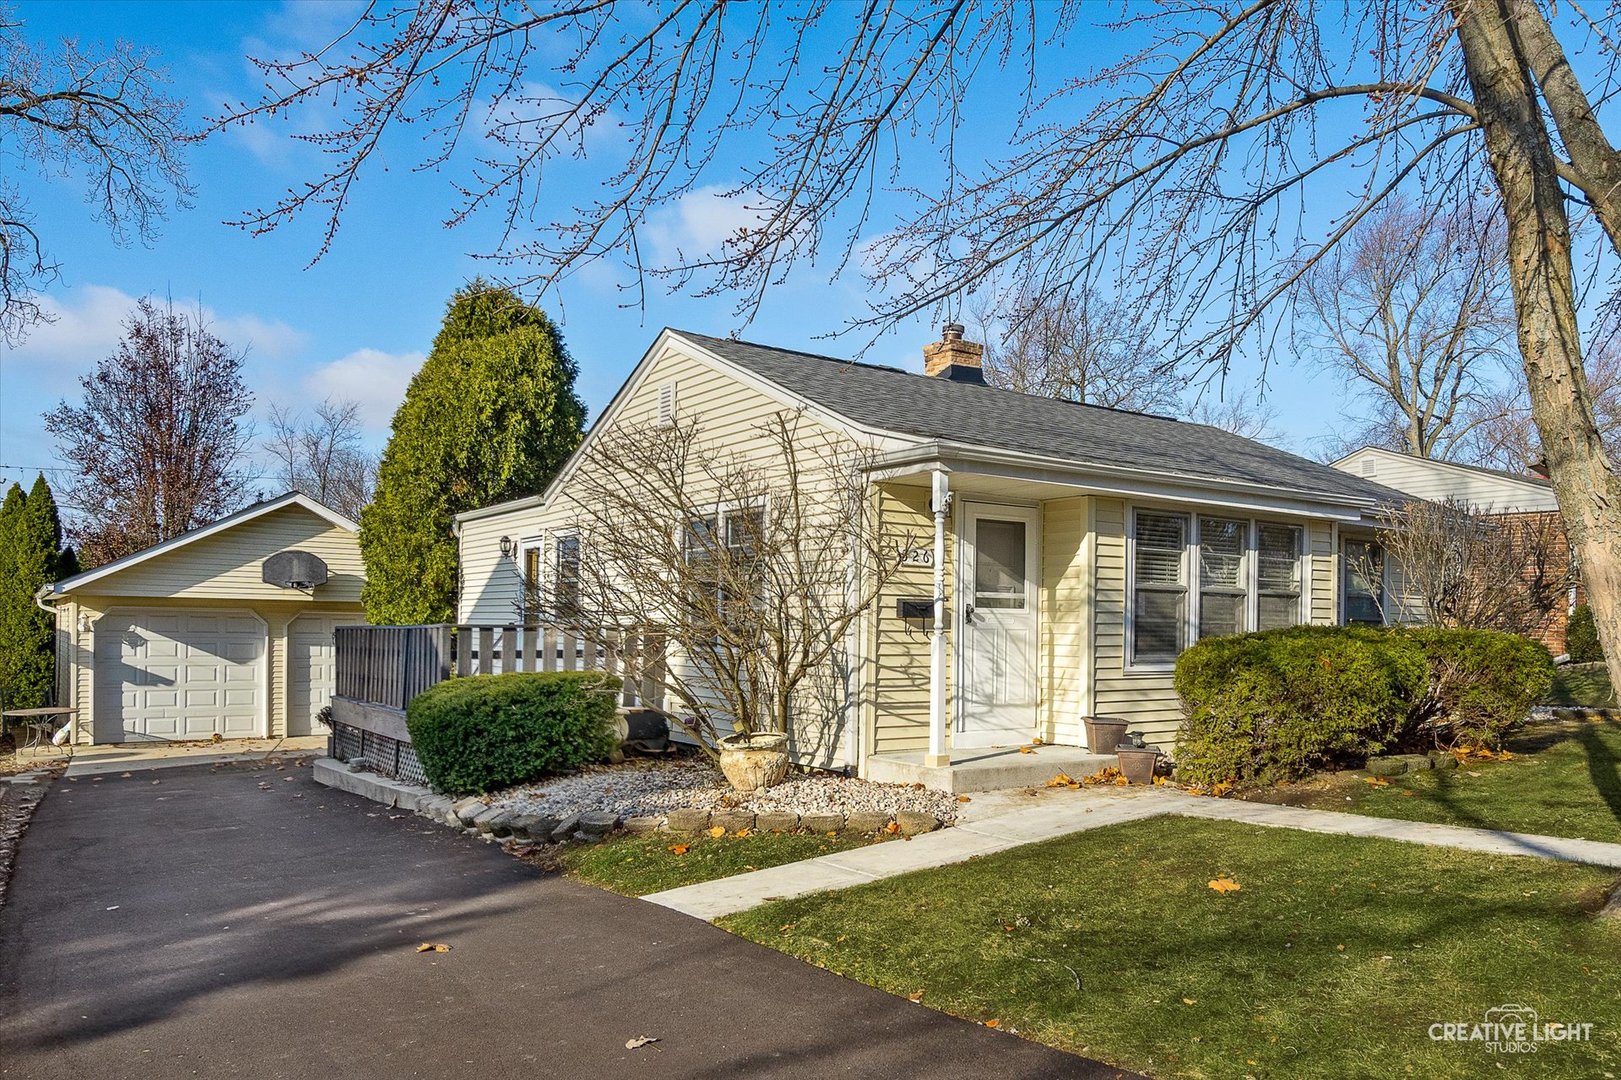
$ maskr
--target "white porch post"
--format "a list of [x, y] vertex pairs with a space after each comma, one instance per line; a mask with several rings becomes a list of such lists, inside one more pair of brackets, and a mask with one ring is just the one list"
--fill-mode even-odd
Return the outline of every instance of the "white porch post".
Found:
[[946, 746], [948, 711], [946, 682], [947, 660], [946, 617], [947, 611], [945, 570], [947, 513], [951, 497], [947, 470], [936, 468], [932, 475], [932, 508], [934, 520], [933, 566], [934, 576], [933, 622], [931, 638], [929, 747], [924, 764], [931, 767], [949, 766], [950, 758]]

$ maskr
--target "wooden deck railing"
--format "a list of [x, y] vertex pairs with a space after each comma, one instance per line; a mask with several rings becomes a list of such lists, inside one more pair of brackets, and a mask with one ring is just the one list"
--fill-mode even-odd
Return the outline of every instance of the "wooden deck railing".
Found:
[[436, 624], [407, 626], [348, 626], [335, 629], [335, 691], [338, 696], [402, 711], [418, 693], [453, 676], [472, 676], [513, 672], [598, 671], [622, 678], [621, 704], [626, 707], [663, 708], [665, 644], [661, 635], [613, 631], [581, 634], [546, 625], [460, 625]]

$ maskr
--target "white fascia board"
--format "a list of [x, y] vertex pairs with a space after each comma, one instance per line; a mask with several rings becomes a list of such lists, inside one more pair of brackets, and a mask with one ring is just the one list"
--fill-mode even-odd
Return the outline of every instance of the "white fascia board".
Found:
[[1309, 493], [1241, 481], [1219, 481], [1144, 470], [1091, 465], [964, 444], [936, 442], [883, 456], [869, 474], [876, 481], [914, 475], [923, 467], [956, 468], [966, 473], [1043, 482], [1125, 497], [1146, 498], [1214, 506], [1286, 513], [1294, 516], [1351, 522], [1380, 517], [1379, 507], [1352, 497]]

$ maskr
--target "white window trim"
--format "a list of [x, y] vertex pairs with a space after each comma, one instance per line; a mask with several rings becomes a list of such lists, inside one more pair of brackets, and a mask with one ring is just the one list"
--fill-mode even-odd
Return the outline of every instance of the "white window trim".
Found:
[[1138, 661], [1135, 656], [1136, 582], [1136, 534], [1138, 512], [1179, 515], [1188, 521], [1184, 540], [1183, 571], [1187, 599], [1183, 650], [1198, 642], [1201, 598], [1199, 548], [1200, 519], [1205, 517], [1246, 522], [1245, 574], [1246, 586], [1246, 632], [1253, 632], [1258, 625], [1259, 609], [1259, 560], [1257, 556], [1260, 525], [1267, 524], [1295, 529], [1300, 580], [1299, 619], [1296, 625], [1310, 624], [1312, 574], [1309, 531], [1303, 524], [1269, 517], [1261, 518], [1212, 510], [1205, 512], [1174, 506], [1128, 504], [1126, 516], [1125, 556], [1126, 564], [1125, 609], [1123, 623], [1123, 671], [1128, 674], [1164, 674], [1174, 672], [1176, 661]]

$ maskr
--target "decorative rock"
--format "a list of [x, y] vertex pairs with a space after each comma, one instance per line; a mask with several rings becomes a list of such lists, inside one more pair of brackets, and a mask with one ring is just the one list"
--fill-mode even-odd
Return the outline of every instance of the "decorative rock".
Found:
[[599, 838], [612, 832], [617, 826], [619, 822], [618, 816], [612, 813], [592, 811], [580, 815], [578, 826], [578, 831], [593, 837]]
[[552, 833], [550, 839], [554, 842], [562, 843], [570, 839], [580, 824], [580, 815], [571, 815], [560, 822], [558, 826]]
[[626, 818], [622, 824], [626, 832], [637, 835], [642, 835], [655, 832], [664, 826], [665, 821], [663, 817], [655, 815], [641, 815]]
[[548, 840], [562, 822], [552, 815], [536, 814], [521, 814], [514, 817], [512, 823], [512, 830], [514, 834], [534, 840]]
[[886, 827], [890, 820], [889, 814], [870, 812], [852, 812], [847, 815], [845, 831], [853, 833], [870, 834], [878, 832]]
[[795, 831], [799, 826], [799, 814], [773, 811], [756, 814], [755, 829], [761, 832], [774, 832], [787, 833]]
[[714, 810], [710, 815], [711, 827], [724, 827], [728, 833], [735, 833], [747, 829], [754, 829], [756, 825], [756, 815], [751, 811], [731, 809]]
[[1444, 752], [1436, 752], [1429, 756], [1433, 768], [1440, 770], [1457, 768], [1459, 764], [1457, 757], [1450, 753]]
[[807, 813], [800, 815], [799, 820], [800, 827], [811, 833], [825, 833], [842, 831], [845, 826], [844, 815], [836, 813]]
[[902, 834], [910, 836], [930, 832], [940, 828], [941, 824], [938, 818], [930, 814], [904, 810], [897, 813], [896, 818]]
[[482, 833], [486, 833], [496, 836], [502, 836], [509, 833], [512, 815], [506, 811], [490, 807], [473, 817], [472, 825]]
[[695, 834], [701, 832], [709, 827], [711, 815], [709, 810], [701, 809], [677, 809], [668, 814], [668, 827], [671, 831]]
[[470, 824], [476, 816], [489, 808], [486, 804], [480, 800], [472, 798], [467, 798], [455, 804], [454, 809], [457, 817], [463, 825]]
[[1431, 769], [1434, 765], [1433, 759], [1427, 755], [1417, 754], [1401, 756], [1407, 761], [1409, 773]]
[[1383, 777], [1400, 775], [1406, 772], [1408, 768], [1408, 764], [1404, 756], [1394, 756], [1390, 757], [1379, 757], [1369, 758], [1366, 763], [1366, 770], [1370, 775]]

